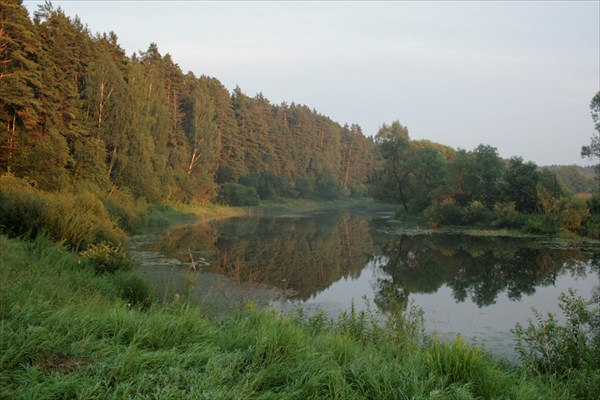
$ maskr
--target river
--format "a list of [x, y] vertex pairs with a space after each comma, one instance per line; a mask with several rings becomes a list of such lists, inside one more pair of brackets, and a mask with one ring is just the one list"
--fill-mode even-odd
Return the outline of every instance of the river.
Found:
[[322, 311], [333, 316], [352, 307], [357, 311], [368, 309], [383, 316], [393, 305], [422, 307], [425, 314], [425, 328], [446, 337], [461, 335], [470, 342], [480, 344], [490, 352], [512, 360], [516, 358], [511, 330], [517, 322], [524, 324], [533, 316], [532, 307], [543, 313], [552, 312], [560, 316], [557, 297], [571, 287], [584, 297], [589, 299], [600, 284], [600, 244], [596, 241], [565, 241], [551, 238], [475, 236], [456, 233], [430, 231], [404, 225], [392, 219], [392, 213], [344, 212], [313, 212], [300, 214], [281, 214], [234, 218], [172, 228], [165, 232], [134, 236], [131, 248], [141, 263], [138, 272], [157, 287], [163, 297], [177, 301], [183, 298], [201, 305], [208, 312], [221, 313], [251, 304], [286, 310], [301, 308], [307, 312]]

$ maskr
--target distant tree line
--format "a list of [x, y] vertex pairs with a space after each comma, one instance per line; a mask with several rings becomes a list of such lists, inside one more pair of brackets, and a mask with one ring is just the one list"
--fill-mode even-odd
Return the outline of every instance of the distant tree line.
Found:
[[574, 165], [552, 165], [547, 167], [545, 167], [555, 173], [560, 183], [574, 193], [591, 193], [598, 192], [600, 189], [595, 173], [595, 167], [591, 166], [585, 167]]

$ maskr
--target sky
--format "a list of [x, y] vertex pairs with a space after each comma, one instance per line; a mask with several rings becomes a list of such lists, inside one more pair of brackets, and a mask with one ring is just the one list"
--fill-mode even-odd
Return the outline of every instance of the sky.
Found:
[[[600, 90], [600, 1], [503, 1], [423, 2], [401, 1], [261, 1], [52, 1], [70, 17], [77, 15], [92, 33], [115, 32], [127, 54], [146, 50], [153, 41], [162, 54], [169, 53], [184, 72], [215, 77], [231, 91], [237, 86], [248, 95], [262, 94], [274, 104], [285, 102], [305, 105], [341, 124], [359, 124], [366, 135], [375, 135], [382, 124], [397, 120], [408, 128], [411, 139], [425, 139], [470, 151], [481, 143], [496, 147], [501, 157], [519, 156], [538, 165], [565, 164], [591, 165], [580, 157], [581, 146], [589, 144], [594, 131], [589, 105], [593, 96]], [[42, 2], [24, 0], [31, 15]]]

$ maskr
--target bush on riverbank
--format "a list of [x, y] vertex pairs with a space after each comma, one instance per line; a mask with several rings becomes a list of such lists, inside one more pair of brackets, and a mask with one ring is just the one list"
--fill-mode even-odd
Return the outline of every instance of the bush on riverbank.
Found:
[[575, 234], [593, 238], [600, 238], [600, 215], [593, 206], [592, 199], [587, 202], [582, 199], [562, 199], [547, 206], [547, 210], [541, 213], [525, 213], [517, 211], [513, 202], [497, 203], [490, 209], [485, 208], [482, 203], [476, 200], [471, 202], [468, 206], [463, 207], [452, 198], [445, 198], [434, 202], [423, 212], [432, 227], [452, 226], [490, 227], [497, 229], [515, 229], [528, 233], [548, 235], [561, 234], [571, 235]]
[[231, 182], [220, 186], [217, 201], [223, 204], [233, 206], [254, 206], [258, 205], [260, 200], [257, 192], [255, 188], [250, 186], [245, 186], [241, 184]]
[[72, 192], [46, 192], [38, 189], [25, 179], [18, 178], [10, 174], [0, 175], [0, 232], [13, 237], [19, 237], [34, 238], [41, 234], [46, 235], [53, 240], [62, 243], [69, 248], [76, 251], [87, 249], [90, 245], [104, 243], [117, 246], [127, 241], [127, 236], [124, 230], [119, 227], [116, 218], [111, 216], [102, 202], [95, 194], [89, 191]]
[[200, 309], [182, 304], [154, 304], [132, 302], [123, 288], [138, 285], [122, 274], [97, 274], [86, 262], [79, 263], [76, 256], [43, 239], [23, 243], [0, 235], [1, 271], [0, 316], [2, 320], [0, 364], [0, 398], [22, 399], [37, 398], [158, 398], [166, 399], [227, 398], [330, 398], [351, 399], [366, 398], [463, 399], [486, 398], [546, 399], [571, 397], [571, 382], [545, 375], [531, 376], [493, 360], [485, 353], [460, 341], [449, 343], [428, 339], [420, 334], [418, 314], [399, 313], [382, 327], [370, 313], [348, 313], [333, 321], [321, 316], [292, 318], [265, 311], [251, 311], [241, 316], [214, 321], [203, 317]]
[[240, 213], [229, 208], [212, 205], [179, 205], [149, 204], [143, 199], [136, 199], [129, 191], [114, 189], [108, 193], [104, 192], [93, 186], [80, 184], [69, 191], [51, 192], [40, 190], [29, 180], [8, 173], [0, 176], [0, 232], [12, 237], [21, 237], [34, 240], [41, 233], [75, 251], [83, 251], [94, 245], [108, 244], [116, 249], [128, 241], [127, 235], [145, 229], [163, 228], [180, 223], [191, 223], [198, 217], [213, 217], [228, 213]]
[[600, 331], [593, 325], [600, 315], [600, 305], [594, 305], [594, 300], [587, 301], [576, 294], [571, 288], [567, 294], [562, 294], [559, 299], [559, 305], [566, 317], [566, 323], [562, 325], [558, 323], [555, 315], [550, 314], [545, 318], [538, 312], [534, 310], [535, 318], [535, 323], [530, 319], [527, 326], [517, 325], [513, 331], [517, 339], [517, 349], [524, 364], [534, 372], [543, 376], [556, 376], [570, 382], [570, 391], [577, 399], [595, 399], [598, 394], [589, 392], [590, 387], [600, 387]]

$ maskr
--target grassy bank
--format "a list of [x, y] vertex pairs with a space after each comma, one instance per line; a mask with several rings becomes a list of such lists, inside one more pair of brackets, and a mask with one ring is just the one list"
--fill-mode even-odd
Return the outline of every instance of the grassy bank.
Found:
[[144, 282], [126, 272], [98, 275], [87, 261], [42, 238], [25, 242], [0, 236], [0, 315], [2, 327], [0, 334], [0, 399], [61, 398], [102, 399], [219, 399], [268, 398], [287, 399], [333, 398], [440, 399], [511, 398], [518, 399], [585, 398], [586, 383], [532, 374], [505, 366], [459, 340], [450, 344], [425, 339], [421, 332], [419, 313], [393, 317], [385, 328], [374, 324], [368, 315], [344, 315], [333, 321], [320, 317], [281, 316], [272, 312], [250, 310], [241, 316], [215, 321], [204, 317], [201, 309], [181, 304], [156, 305]]
[[318, 200], [290, 198], [282, 198], [275, 201], [274, 200], [262, 201], [260, 205], [251, 208], [255, 213], [274, 212], [306, 212], [329, 211], [337, 211], [344, 210], [362, 212], [395, 212], [398, 205], [380, 202], [367, 198], [363, 198], [357, 199], [353, 198], [349, 198], [334, 200]]
[[205, 204], [149, 204], [139, 216], [140, 223], [134, 232], [138, 232], [150, 229], [164, 229], [176, 225], [196, 223], [216, 219], [248, 215], [252, 212], [250, 209], [246, 208], [217, 205], [209, 203]]
[[0, 232], [12, 237], [34, 238], [41, 233], [75, 251], [84, 251], [91, 246], [106, 244], [117, 247], [127, 242], [128, 235], [150, 229], [163, 229], [173, 225], [195, 222], [215, 218], [222, 218], [248, 214], [248, 209], [208, 204], [186, 204], [176, 203], [168, 204], [148, 203], [142, 199], [136, 198], [128, 191], [115, 188], [108, 193], [88, 184], [75, 186], [69, 190], [50, 192], [41, 190], [25, 178], [18, 178], [11, 174], [0, 175]]

